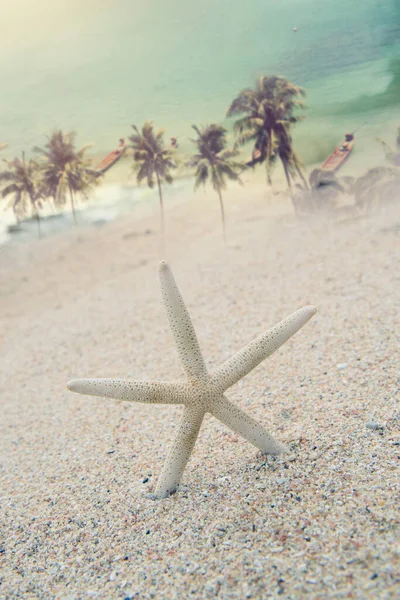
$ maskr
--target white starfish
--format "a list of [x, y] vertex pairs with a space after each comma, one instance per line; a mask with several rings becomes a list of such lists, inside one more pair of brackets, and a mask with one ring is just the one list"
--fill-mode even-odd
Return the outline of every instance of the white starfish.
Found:
[[165, 261], [160, 263], [159, 272], [163, 299], [170, 325], [187, 379], [186, 381], [169, 382], [128, 380], [122, 379], [76, 379], [68, 382], [67, 386], [69, 390], [79, 393], [137, 402], [168, 404], [184, 404], [184, 409], [180, 425], [155, 489], [155, 496], [159, 498], [166, 497], [175, 492], [177, 488], [197, 438], [204, 416], [208, 412], [254, 445], [264, 453], [277, 454], [287, 451], [286, 447], [277, 441], [258, 424], [254, 419], [232, 403], [225, 397], [224, 392], [236, 383], [276, 350], [305, 324], [317, 312], [314, 307], [308, 306], [294, 312], [268, 331], [257, 338], [211, 373], [207, 371], [192, 323], [170, 268]]

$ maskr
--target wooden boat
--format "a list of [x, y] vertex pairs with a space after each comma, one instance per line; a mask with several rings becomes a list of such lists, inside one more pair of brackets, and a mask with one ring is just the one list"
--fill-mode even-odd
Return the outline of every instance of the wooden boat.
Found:
[[349, 157], [352, 151], [354, 144], [354, 134], [346, 134], [344, 142], [338, 147], [334, 151], [323, 164], [321, 168], [325, 171], [334, 172], [338, 170], [344, 163]]
[[121, 158], [124, 153], [126, 149], [125, 143], [122, 138], [118, 147], [114, 150], [109, 153], [97, 166], [95, 170], [100, 175], [104, 174], [108, 170]]
[[246, 160], [245, 165], [248, 167], [253, 167], [257, 164], [263, 161], [265, 157], [265, 152], [263, 153], [258, 149], [254, 149], [251, 156]]

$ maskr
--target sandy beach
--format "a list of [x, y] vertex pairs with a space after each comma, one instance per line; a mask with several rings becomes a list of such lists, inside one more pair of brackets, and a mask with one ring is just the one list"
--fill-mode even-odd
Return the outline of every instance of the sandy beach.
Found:
[[[399, 253], [400, 211], [369, 217], [295, 220], [289, 201], [282, 196], [267, 197], [263, 187], [251, 185], [243, 189], [230, 188], [226, 195], [228, 243], [223, 243], [217, 196], [199, 191], [189, 202], [166, 206], [167, 250], [160, 253], [158, 212], [146, 207], [104, 226], [78, 227], [44, 239], [0, 249], [1, 387], [0, 450], [0, 598], [80, 599], [91, 598], [189, 598], [386, 599], [399, 597], [400, 573], [398, 461], [400, 450], [400, 425], [398, 368], [400, 296]], [[182, 407], [138, 404], [75, 395], [66, 390], [66, 382], [73, 377], [131, 377], [137, 379], [175, 379], [183, 376], [160, 296], [157, 269], [160, 258], [168, 259], [190, 312], [207, 365], [214, 368], [275, 323], [301, 306], [314, 303], [319, 313], [283, 347], [227, 393], [228, 398], [247, 411], [292, 451], [287, 456], [266, 457], [211, 417], [205, 420], [178, 493], [160, 502], [149, 499], [180, 418]]]

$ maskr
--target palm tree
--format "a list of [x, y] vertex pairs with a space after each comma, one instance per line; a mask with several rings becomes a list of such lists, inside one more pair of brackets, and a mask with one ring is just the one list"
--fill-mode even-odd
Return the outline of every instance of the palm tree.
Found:
[[86, 158], [85, 154], [89, 146], [87, 145], [76, 151], [74, 142], [75, 134], [72, 132], [64, 134], [61, 130], [56, 130], [51, 134], [44, 149], [35, 147], [34, 150], [42, 155], [43, 163], [43, 182], [47, 189], [48, 195], [54, 199], [56, 206], [61, 206], [66, 203], [67, 193], [69, 193], [70, 201], [75, 224], [76, 224], [75, 199], [77, 193], [81, 193], [86, 197], [91, 189], [98, 181], [98, 174], [91, 168], [91, 161]]
[[304, 104], [300, 98], [305, 96], [305, 92], [302, 88], [279, 76], [260, 76], [255, 90], [248, 88], [241, 91], [231, 104], [227, 112], [227, 116], [244, 115], [234, 123], [234, 130], [237, 135], [237, 144], [243, 145], [249, 142], [255, 143], [252, 158], [247, 164], [253, 166], [258, 163], [265, 163], [268, 183], [271, 184], [271, 170], [274, 163], [279, 158], [283, 166], [287, 183], [291, 188], [291, 181], [298, 175], [306, 187], [307, 185], [303, 175], [303, 166], [293, 147], [291, 132], [292, 127], [304, 117], [294, 115], [295, 110], [305, 108]]
[[41, 201], [44, 197], [43, 190], [43, 185], [40, 168], [37, 162], [31, 159], [27, 162], [23, 151], [22, 159], [16, 158], [11, 161], [7, 161], [8, 169], [4, 171], [0, 172], [0, 182], [5, 182], [8, 184], [2, 189], [1, 196], [4, 198], [11, 195], [11, 200], [9, 204], [12, 208], [18, 222], [31, 212], [37, 220], [39, 238], [40, 236], [40, 221], [39, 208], [41, 208]]
[[133, 157], [134, 161], [133, 170], [136, 174], [136, 178], [139, 185], [145, 178], [149, 188], [153, 188], [156, 180], [159, 194], [161, 225], [161, 231], [164, 235], [164, 206], [162, 188], [164, 182], [172, 184], [173, 180], [170, 171], [178, 166], [174, 160], [175, 152], [175, 148], [171, 147], [166, 147], [163, 138], [165, 130], [154, 131], [154, 129], [152, 121], [146, 121], [142, 127], [141, 133], [136, 126], [132, 125], [134, 132], [129, 138], [133, 152]]
[[225, 226], [225, 215], [222, 194], [222, 190], [226, 188], [226, 178], [242, 184], [238, 172], [243, 170], [245, 164], [231, 159], [239, 154], [236, 148], [232, 149], [226, 149], [226, 136], [227, 130], [219, 124], [212, 124], [205, 127], [200, 128], [194, 125], [191, 126], [197, 134], [197, 139], [191, 141], [197, 145], [197, 153], [192, 156], [189, 162], [189, 165], [196, 168], [195, 175], [195, 190], [201, 185], [205, 185], [209, 178], [215, 191], [217, 192], [220, 205], [224, 239], [226, 239]]

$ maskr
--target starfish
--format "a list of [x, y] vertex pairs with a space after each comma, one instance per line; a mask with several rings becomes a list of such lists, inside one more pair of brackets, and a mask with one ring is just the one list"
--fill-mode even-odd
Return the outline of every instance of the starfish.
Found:
[[162, 295], [169, 322], [186, 376], [186, 381], [144, 381], [106, 378], [98, 379], [77, 379], [69, 381], [67, 385], [68, 389], [78, 393], [136, 402], [184, 405], [182, 418], [174, 441], [171, 447], [155, 489], [154, 498], [166, 498], [176, 491], [194, 446], [205, 415], [208, 412], [259, 449], [262, 453], [274, 455], [288, 451], [286, 447], [275, 439], [249, 415], [227, 399], [224, 393], [274, 352], [303, 326], [317, 312], [313, 306], [307, 306], [298, 310], [258, 337], [212, 372], [208, 372], [203, 359], [193, 325], [171, 270], [164, 260], [159, 267]]

